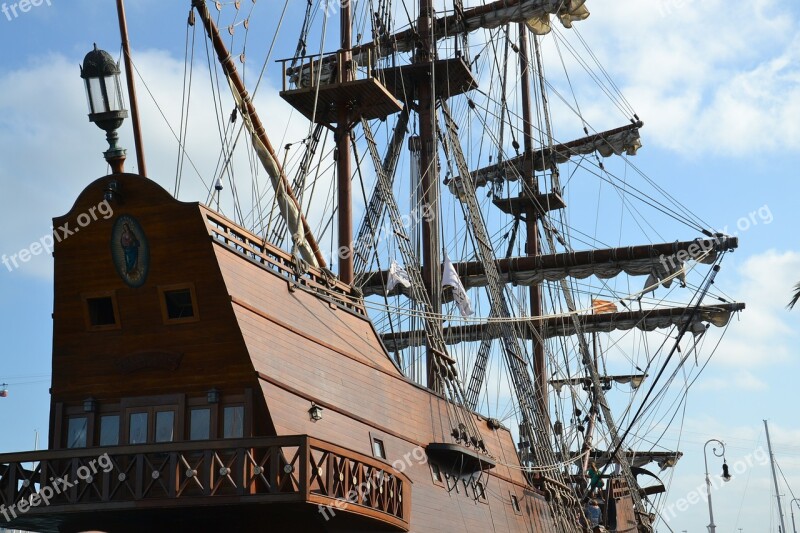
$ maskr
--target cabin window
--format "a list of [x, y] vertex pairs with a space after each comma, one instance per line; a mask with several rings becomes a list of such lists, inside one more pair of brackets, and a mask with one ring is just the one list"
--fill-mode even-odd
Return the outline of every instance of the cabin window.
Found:
[[175, 411], [156, 411], [155, 426], [155, 442], [172, 442], [174, 439], [174, 429]]
[[120, 419], [119, 415], [105, 415], [100, 417], [100, 429], [99, 446], [113, 446], [119, 444]]
[[190, 322], [195, 321], [199, 319], [194, 288], [193, 284], [183, 284], [160, 287], [158, 289], [160, 294], [162, 314], [164, 322], [168, 324]]
[[521, 510], [518, 499], [516, 495], [512, 494], [511, 497], [511, 503], [515, 513], [521, 514]]
[[226, 406], [223, 411], [223, 438], [242, 438], [244, 433], [244, 406]]
[[119, 314], [116, 299], [113, 292], [104, 292], [102, 293], [83, 294], [82, 298], [84, 302], [85, 321], [87, 329], [92, 330], [100, 330], [115, 329], [119, 328]]
[[377, 438], [373, 438], [372, 443], [373, 455], [378, 458], [386, 459], [386, 456], [384, 444], [382, 440]]
[[138, 412], [130, 414], [129, 423], [129, 427], [128, 440], [129, 444], [142, 444], [147, 443], [148, 431], [148, 412]]
[[87, 446], [87, 433], [88, 419], [84, 415], [83, 417], [72, 417], [68, 419], [67, 442], [67, 448], [82, 448]]
[[208, 440], [210, 437], [210, 425], [211, 413], [209, 408], [198, 408], [190, 410], [190, 440]]

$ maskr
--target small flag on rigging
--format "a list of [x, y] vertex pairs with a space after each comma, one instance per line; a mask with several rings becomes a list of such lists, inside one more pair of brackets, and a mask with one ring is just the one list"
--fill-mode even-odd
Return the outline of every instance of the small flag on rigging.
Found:
[[474, 310], [461, 281], [458, 276], [454, 267], [446, 253], [444, 254], [444, 266], [442, 276], [442, 287], [452, 287], [453, 295], [454, 300], [462, 316], [469, 316], [474, 315]]
[[615, 313], [619, 311], [616, 304], [610, 301], [599, 299], [592, 299], [592, 307], [593, 313], [597, 314], [604, 313]]
[[386, 288], [387, 294], [391, 293], [396, 286], [399, 285], [406, 290], [411, 287], [411, 282], [406, 270], [398, 265], [395, 260], [392, 260], [389, 271]]

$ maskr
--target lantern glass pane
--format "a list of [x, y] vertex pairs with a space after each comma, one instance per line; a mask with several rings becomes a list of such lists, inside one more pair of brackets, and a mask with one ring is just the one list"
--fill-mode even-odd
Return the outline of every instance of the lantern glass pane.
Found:
[[109, 102], [109, 111], [119, 111], [124, 109], [124, 106], [122, 98], [122, 94], [119, 77], [116, 74], [111, 76], [106, 76], [105, 81]]
[[88, 95], [90, 102], [90, 113], [100, 113], [108, 111], [107, 107], [104, 100], [101, 84], [102, 80], [98, 78], [90, 78], [87, 80], [88, 90]]

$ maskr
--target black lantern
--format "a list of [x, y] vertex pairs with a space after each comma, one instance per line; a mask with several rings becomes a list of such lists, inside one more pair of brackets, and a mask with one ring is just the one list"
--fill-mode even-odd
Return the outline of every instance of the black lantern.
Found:
[[215, 388], [211, 388], [207, 393], [207, 399], [208, 403], [213, 404], [219, 403], [220, 399], [220, 395], [219, 391]]
[[84, 80], [89, 110], [89, 120], [107, 133], [109, 149], [103, 154], [115, 172], [122, 172], [122, 164], [125, 158], [126, 151], [117, 145], [118, 139], [117, 129], [121, 126], [128, 113], [124, 108], [122, 91], [119, 77], [120, 73], [119, 66], [107, 52], [98, 49], [95, 43], [94, 49], [85, 56], [81, 70], [81, 76]]
[[312, 402], [311, 406], [308, 411], [310, 417], [312, 421], [316, 422], [322, 419], [322, 414], [323, 408], [319, 406]]
[[83, 403], [83, 406], [84, 412], [95, 412], [97, 407], [97, 403], [95, 399], [92, 397], [88, 397], [90, 398], [85, 399]]

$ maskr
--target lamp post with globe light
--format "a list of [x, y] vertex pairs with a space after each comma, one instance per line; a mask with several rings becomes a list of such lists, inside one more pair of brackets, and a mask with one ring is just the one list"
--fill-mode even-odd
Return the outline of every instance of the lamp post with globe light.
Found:
[[712, 448], [712, 451], [716, 457], [723, 457], [723, 472], [722, 477], [725, 481], [729, 481], [731, 478], [728, 471], [728, 467], [724, 459], [725, 453], [725, 446], [723, 442], [717, 439], [710, 439], [705, 443], [704, 448], [705, 472], [705, 479], [707, 487], [707, 495], [709, 511], [710, 522], [707, 527], [709, 533], [716, 533], [716, 526], [714, 522], [711, 492], [712, 486], [708, 470], [707, 453], [707, 445], [713, 442], [717, 443], [721, 446], [721, 450], [718, 454], [716, 447]]

